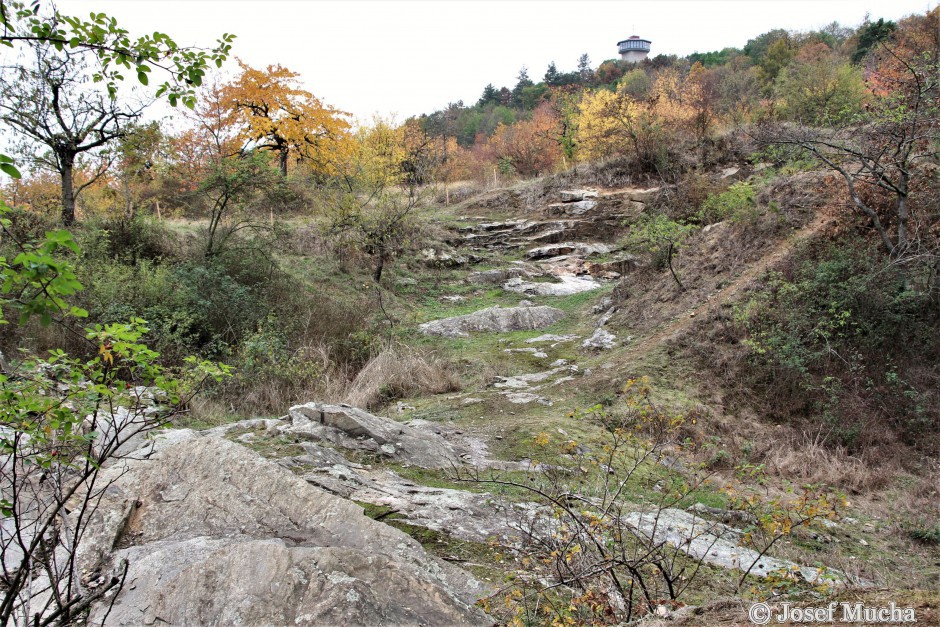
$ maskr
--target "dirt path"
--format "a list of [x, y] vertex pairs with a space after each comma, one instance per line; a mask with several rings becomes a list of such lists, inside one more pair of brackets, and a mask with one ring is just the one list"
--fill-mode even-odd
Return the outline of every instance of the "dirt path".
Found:
[[777, 244], [763, 257], [752, 264], [728, 285], [711, 294], [711, 297], [669, 322], [662, 328], [629, 347], [626, 356], [634, 357], [644, 354], [668, 338], [675, 336], [689, 327], [697, 318], [714, 311], [737, 294], [747, 284], [763, 274], [787, 255], [797, 243], [811, 238], [821, 231], [830, 217], [820, 212], [812, 221]]

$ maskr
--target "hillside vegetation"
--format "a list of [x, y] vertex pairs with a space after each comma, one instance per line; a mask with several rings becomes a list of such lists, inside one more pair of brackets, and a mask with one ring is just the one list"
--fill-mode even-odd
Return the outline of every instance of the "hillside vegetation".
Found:
[[[766, 600], [820, 607], [831, 600], [915, 606], [924, 625], [940, 618], [940, 235], [940, 9], [925, 14], [803, 33], [770, 30], [737, 49], [592, 67], [585, 54], [574, 73], [549, 69], [537, 84], [523, 69], [514, 87], [487, 86], [479, 100], [410, 119], [359, 122], [312, 94], [288, 68], [240, 66], [236, 78], [224, 83], [197, 62], [190, 92], [168, 83], [160, 96], [193, 105], [180, 110], [183, 131], [140, 121], [121, 80], [93, 82], [86, 50], [26, 38], [37, 64], [3, 71], [0, 119], [20, 140], [3, 165], [0, 250], [0, 375], [4, 453], [73, 481], [64, 454], [86, 462], [86, 483], [124, 442], [103, 453], [86, 416], [114, 415], [145, 387], [170, 410], [145, 429], [211, 429], [287, 468], [313, 485], [363, 505], [366, 514], [407, 533], [433, 555], [469, 571], [486, 586], [477, 606], [501, 624], [620, 624], [644, 618], [705, 625], [746, 621], [746, 601]], [[348, 404], [447, 445], [448, 463], [428, 463], [369, 433], [328, 439], [298, 434], [297, 404]], [[4, 517], [19, 520], [16, 472], [2, 471]], [[4, 558], [5, 583], [13, 599], [28, 584]], [[80, 616], [98, 598], [82, 592], [64, 615]], [[304, 446], [314, 439], [330, 452], [321, 468]], [[22, 12], [11, 28], [26, 28], [32, 10], [4, 1]], [[726, 563], [709, 557], [734, 538]], [[85, 126], [99, 112], [114, 128]], [[32, 569], [53, 558], [36, 549]], [[20, 607], [5, 600], [0, 615]]]

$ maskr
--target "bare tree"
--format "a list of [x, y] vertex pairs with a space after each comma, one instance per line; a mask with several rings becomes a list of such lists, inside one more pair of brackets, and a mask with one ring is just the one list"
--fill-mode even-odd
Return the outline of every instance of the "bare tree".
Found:
[[[91, 86], [90, 74], [82, 57], [64, 50], [60, 52], [41, 42], [29, 42], [34, 62], [6, 69], [0, 78], [3, 96], [0, 100], [0, 118], [22, 138], [20, 149], [35, 165], [58, 173], [61, 178], [61, 218], [67, 226], [75, 221], [75, 202], [81, 191], [103, 174], [109, 164], [107, 159], [100, 161], [93, 174], [76, 187], [74, 180], [74, 172], [82, 155], [97, 154], [111, 142], [124, 136], [128, 131], [130, 124], [139, 117], [144, 105], [124, 105]], [[36, 146], [44, 147], [48, 152], [36, 153]]]

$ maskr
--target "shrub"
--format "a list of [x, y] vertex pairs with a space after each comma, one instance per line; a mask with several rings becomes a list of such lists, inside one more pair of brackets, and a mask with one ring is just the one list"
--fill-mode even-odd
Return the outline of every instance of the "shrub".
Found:
[[778, 398], [778, 404], [801, 409], [823, 425], [834, 443], [854, 448], [864, 445], [866, 429], [877, 423], [870, 418], [876, 415], [910, 442], [928, 445], [937, 425], [935, 381], [930, 373], [921, 373], [917, 364], [935, 363], [937, 356], [936, 314], [932, 309], [929, 290], [916, 288], [930, 279], [918, 276], [918, 270], [884, 262], [883, 257], [866, 242], [852, 241], [806, 249], [789, 273], [770, 273], [765, 280], [765, 289], [736, 311], [736, 319], [751, 357], [751, 377], [760, 388]]
[[758, 216], [756, 212], [755, 191], [750, 182], [743, 181], [731, 185], [726, 191], [718, 194], [711, 194], [706, 198], [696, 216], [697, 222], [707, 225], [729, 219], [736, 222], [751, 222]]

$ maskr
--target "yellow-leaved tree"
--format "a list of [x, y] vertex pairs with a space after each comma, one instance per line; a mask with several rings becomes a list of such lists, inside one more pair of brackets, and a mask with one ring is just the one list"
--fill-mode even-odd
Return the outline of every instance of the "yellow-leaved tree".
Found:
[[660, 73], [647, 98], [641, 100], [633, 97], [623, 84], [615, 93], [602, 89], [585, 95], [581, 102], [577, 138], [580, 159], [591, 160], [632, 153], [645, 171], [662, 173], [669, 161], [669, 148], [694, 126], [696, 116], [694, 91], [698, 88], [695, 84], [683, 79], [673, 69]]
[[312, 94], [299, 86], [299, 74], [279, 65], [270, 65], [264, 71], [253, 68], [239, 60], [242, 73], [223, 88], [223, 105], [237, 114], [242, 126], [241, 138], [251, 147], [276, 153], [281, 173], [286, 176], [290, 157], [309, 162], [314, 171], [331, 172], [337, 153], [342, 151], [344, 143], [349, 140], [349, 114], [324, 103]]
[[327, 229], [336, 242], [368, 255], [374, 260], [373, 279], [380, 283], [385, 264], [395, 258], [411, 244], [419, 228], [413, 214], [429, 192], [428, 183], [435, 177], [443, 156], [443, 147], [423, 133], [414, 120], [400, 125], [393, 120], [376, 117], [371, 124], [360, 126], [335, 163], [336, 174], [321, 192], [323, 214], [328, 217]]

